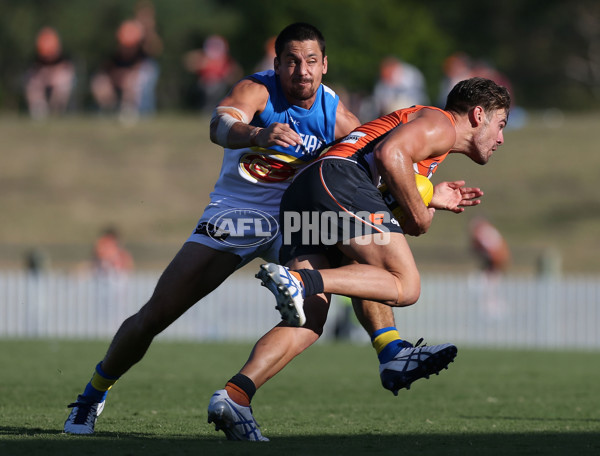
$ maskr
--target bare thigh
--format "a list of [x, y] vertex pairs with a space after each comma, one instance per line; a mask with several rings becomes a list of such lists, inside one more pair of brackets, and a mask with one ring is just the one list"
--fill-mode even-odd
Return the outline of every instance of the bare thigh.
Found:
[[145, 322], [156, 328], [154, 332], [158, 333], [168, 326], [197, 302], [214, 290], [228, 277], [234, 272], [240, 261], [240, 257], [231, 253], [219, 251], [198, 243], [189, 242], [184, 244], [161, 276], [150, 300], [140, 311]]
[[389, 237], [389, 242], [379, 244], [373, 241], [373, 238], [379, 235], [364, 236], [360, 238], [351, 239], [348, 244], [338, 244], [338, 247], [348, 259], [361, 264], [367, 264], [379, 267], [394, 274], [406, 274], [417, 273], [417, 267], [412, 252], [404, 235], [399, 233], [388, 233]]
[[348, 244], [340, 244], [339, 247], [346, 257], [355, 262], [334, 270], [321, 271], [326, 290], [330, 292], [344, 294], [351, 297], [380, 302], [391, 306], [404, 306], [414, 304], [420, 296], [420, 276], [410, 248], [403, 234], [391, 232], [387, 243], [368, 242], [368, 237], [356, 238], [352, 239]]

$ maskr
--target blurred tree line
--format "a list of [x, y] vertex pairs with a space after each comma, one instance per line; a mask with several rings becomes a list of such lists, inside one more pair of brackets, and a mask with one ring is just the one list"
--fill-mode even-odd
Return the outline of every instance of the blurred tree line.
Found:
[[[204, 39], [211, 34], [220, 34], [228, 40], [233, 58], [250, 74], [263, 55], [263, 42], [293, 21], [307, 21], [319, 27], [325, 35], [330, 65], [326, 83], [338, 89], [344, 88], [353, 93], [369, 95], [378, 76], [380, 60], [389, 55], [394, 55], [416, 66], [425, 74], [431, 99], [437, 99], [444, 59], [459, 51], [492, 64], [511, 81], [517, 103], [526, 108], [592, 109], [600, 107], [600, 2], [596, 0], [506, 0], [502, 2], [487, 2], [479, 0], [428, 1], [408, 0], [303, 0], [299, 2], [280, 0], [153, 0], [157, 15], [158, 30], [164, 42], [164, 50], [159, 59], [161, 70], [157, 96], [160, 110], [175, 110], [188, 107], [187, 92], [194, 76], [185, 70], [182, 60], [185, 51], [201, 47]], [[60, 32], [65, 49], [76, 62], [78, 75], [77, 96], [81, 110], [90, 105], [88, 77], [114, 49], [116, 29], [121, 21], [131, 16], [137, 0], [0, 0], [0, 110], [23, 110], [22, 77], [33, 57], [35, 36], [42, 26], [51, 25]]]

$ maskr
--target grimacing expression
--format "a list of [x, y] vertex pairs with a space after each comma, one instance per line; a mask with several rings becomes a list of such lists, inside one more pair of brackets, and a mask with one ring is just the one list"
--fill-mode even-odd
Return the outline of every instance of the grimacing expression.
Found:
[[318, 43], [315, 39], [305, 41], [290, 41], [285, 47], [280, 57], [275, 59], [275, 71], [278, 75], [284, 92], [289, 102], [305, 108], [310, 108], [322, 81], [322, 77], [327, 71], [327, 58], [323, 56]]
[[488, 162], [491, 156], [498, 147], [504, 143], [503, 130], [507, 123], [507, 112], [503, 109], [493, 111], [485, 116], [480, 128], [474, 137], [474, 144], [476, 152], [471, 157], [475, 162], [482, 165]]

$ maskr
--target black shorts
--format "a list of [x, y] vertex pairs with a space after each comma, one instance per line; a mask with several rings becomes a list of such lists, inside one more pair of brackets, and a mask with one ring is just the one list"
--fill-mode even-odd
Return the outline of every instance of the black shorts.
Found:
[[364, 235], [384, 234], [391, 232], [404, 233], [366, 171], [353, 160], [338, 158], [329, 158], [314, 163], [300, 173], [284, 193], [281, 203], [280, 222], [283, 238], [283, 243], [280, 253], [280, 260], [283, 265], [293, 258], [303, 255], [321, 253], [328, 255], [337, 251], [336, 245]]

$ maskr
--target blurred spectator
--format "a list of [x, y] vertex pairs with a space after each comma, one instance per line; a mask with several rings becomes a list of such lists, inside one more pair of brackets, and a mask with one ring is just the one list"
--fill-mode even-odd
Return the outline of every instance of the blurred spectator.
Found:
[[163, 43], [156, 29], [156, 17], [154, 5], [150, 0], [141, 0], [136, 6], [134, 18], [141, 24], [143, 29], [142, 48], [146, 57], [140, 76], [141, 95], [140, 96], [140, 113], [145, 114], [153, 113], [156, 109], [155, 90], [160, 71], [158, 63], [156, 59], [162, 54], [163, 48]]
[[[150, 4], [144, 3], [144, 9], [137, 11], [143, 20], [134, 19], [126, 20], [119, 27], [116, 33], [117, 47], [115, 54], [108, 60], [100, 71], [94, 75], [91, 81], [92, 94], [102, 112], [112, 112], [116, 110], [123, 121], [134, 121], [141, 115], [147, 115], [153, 113], [155, 109], [154, 98], [156, 83], [158, 79], [158, 65], [148, 52], [160, 52], [162, 45], [160, 40], [156, 41], [154, 34], [153, 9], [148, 9]], [[151, 40], [146, 39], [152, 34]]]
[[512, 129], [517, 129], [523, 127], [527, 120], [527, 114], [523, 108], [515, 104], [516, 97], [514, 93], [512, 84], [506, 75], [502, 73], [486, 60], [478, 60], [473, 63], [471, 70], [472, 76], [478, 76], [490, 79], [507, 88], [511, 95], [510, 122], [507, 128]]
[[118, 231], [113, 227], [109, 227], [104, 230], [96, 241], [94, 246], [93, 257], [93, 266], [96, 271], [108, 273], [117, 272], [124, 272], [132, 270], [134, 265], [132, 256], [121, 244]]
[[46, 252], [38, 248], [34, 248], [25, 253], [25, 265], [26, 271], [33, 275], [39, 275], [50, 268], [50, 259]]
[[362, 328], [358, 323], [358, 321], [354, 312], [351, 298], [339, 295], [334, 295], [334, 300], [336, 303], [338, 311], [335, 313], [336, 317], [334, 323], [334, 338], [339, 341], [352, 339], [356, 329], [362, 330]]
[[472, 73], [472, 65], [471, 60], [468, 55], [463, 52], [456, 52], [445, 59], [443, 63], [443, 70], [444, 76], [441, 82], [437, 103], [437, 107], [444, 108], [446, 104], [446, 99], [449, 92], [454, 87], [456, 83], [474, 76]]
[[263, 58], [259, 61], [255, 67], [255, 72], [260, 72], [274, 69], [274, 60], [276, 56], [275, 47], [276, 36], [272, 36], [267, 39], [264, 44], [264, 54]]
[[196, 75], [196, 88], [200, 93], [200, 104], [202, 109], [208, 112], [213, 110], [219, 100], [224, 96], [234, 83], [238, 81], [243, 75], [242, 68], [229, 54], [229, 46], [227, 40], [221, 36], [217, 35], [211, 35], [204, 41], [202, 49], [198, 49], [187, 52], [184, 57], [184, 65], [186, 69]]
[[376, 117], [382, 115], [386, 114], [398, 109], [408, 107], [419, 104], [428, 104], [429, 100], [425, 86], [425, 79], [421, 71], [416, 67], [400, 60], [394, 57], [388, 57], [383, 59], [380, 65], [380, 76], [375, 86], [373, 95], [376, 113]]
[[475, 289], [477, 290], [482, 312], [492, 320], [499, 320], [506, 317], [508, 310], [507, 305], [501, 294], [501, 284], [502, 274], [508, 267], [510, 260], [510, 253], [507, 243], [499, 231], [485, 217], [477, 217], [471, 220], [469, 227], [472, 249], [481, 262], [481, 274], [477, 278]]
[[441, 108], [445, 107], [447, 95], [455, 84], [465, 79], [473, 77], [481, 77], [492, 80], [498, 84], [507, 88], [511, 94], [512, 103], [510, 115], [511, 120], [507, 128], [519, 128], [523, 126], [526, 121], [526, 114], [524, 110], [515, 105], [515, 95], [510, 81], [507, 76], [502, 73], [486, 60], [474, 60], [463, 52], [458, 52], [446, 58], [443, 64], [444, 77], [441, 82], [439, 95], [437, 102], [437, 106]]
[[[507, 76], [502, 73], [497, 69], [489, 62], [485, 60], [479, 60], [472, 63], [471, 74], [473, 76], [481, 77], [493, 80], [494, 82], [507, 88], [511, 94], [512, 101], [514, 105], [514, 96], [511, 83]], [[512, 116], [511, 121], [512, 123]]]
[[72, 61], [64, 54], [60, 38], [56, 30], [50, 27], [44, 27], [39, 32], [36, 39], [36, 51], [34, 63], [27, 73], [25, 83], [25, 94], [29, 112], [32, 118], [38, 120], [46, 118], [49, 114], [58, 115], [64, 114], [67, 110], [75, 84], [75, 70]]
[[510, 252], [507, 243], [499, 231], [486, 219], [482, 217], [476, 217], [470, 222], [469, 231], [470, 231], [471, 243], [473, 250], [480, 260], [483, 271], [494, 274], [505, 271], [509, 264], [510, 260]]

